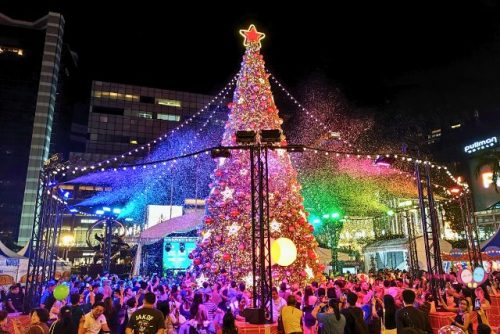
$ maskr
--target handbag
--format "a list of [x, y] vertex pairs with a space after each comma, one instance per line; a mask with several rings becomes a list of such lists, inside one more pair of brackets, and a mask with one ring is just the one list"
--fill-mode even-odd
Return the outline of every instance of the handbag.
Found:
[[397, 334], [397, 329], [387, 329], [385, 326], [385, 309], [382, 310], [383, 314], [381, 324], [381, 334]]

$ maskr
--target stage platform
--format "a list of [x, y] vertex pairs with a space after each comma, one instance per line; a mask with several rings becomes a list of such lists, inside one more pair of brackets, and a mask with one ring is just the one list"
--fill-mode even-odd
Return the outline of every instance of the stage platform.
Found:
[[238, 330], [238, 334], [277, 334], [278, 332], [277, 323], [269, 324], [265, 324], [259, 325], [251, 324], [244, 322], [240, 321], [236, 321], [235, 323]]

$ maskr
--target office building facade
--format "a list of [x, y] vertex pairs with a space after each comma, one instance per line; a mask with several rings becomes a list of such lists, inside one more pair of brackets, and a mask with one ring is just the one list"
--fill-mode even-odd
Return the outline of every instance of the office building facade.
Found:
[[0, 137], [0, 157], [2, 164], [0, 171], [0, 217], [2, 230], [14, 232], [13, 227], [19, 226], [18, 242], [22, 244], [27, 242], [31, 236], [36, 207], [36, 200], [39, 189], [39, 174], [44, 162], [49, 156], [59, 74], [63, 44], [64, 18], [58, 13], [49, 12], [46, 16], [32, 22], [14, 19], [0, 13], [0, 25], [2, 29], [0, 36], [0, 120], [3, 128]]

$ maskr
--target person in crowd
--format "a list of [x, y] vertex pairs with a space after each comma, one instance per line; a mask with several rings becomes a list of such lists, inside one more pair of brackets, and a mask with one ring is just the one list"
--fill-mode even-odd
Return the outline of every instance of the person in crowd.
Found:
[[332, 298], [326, 304], [324, 301], [316, 305], [312, 312], [312, 316], [317, 319], [322, 328], [321, 333], [324, 334], [343, 334], [345, 328], [346, 320], [344, 315], [340, 313], [339, 307], [338, 303], [336, 299]]
[[105, 306], [103, 302], [96, 302], [92, 307], [91, 311], [84, 316], [79, 325], [79, 334], [98, 334], [102, 331], [104, 333], [110, 333], [110, 330], [106, 320], [105, 315], [104, 317]]
[[[313, 287], [307, 286], [304, 291], [304, 294], [302, 306], [302, 310], [304, 314], [303, 325], [303, 329], [305, 334], [314, 334], [317, 330], [317, 323], [316, 319], [312, 315], [312, 311], [316, 302], [318, 297], [314, 295]], [[322, 293], [318, 294], [319, 298], [323, 298], [327, 292], [321, 287]], [[320, 290], [317, 287], [316, 285], [316, 290]]]
[[165, 320], [162, 312], [154, 308], [156, 302], [156, 298], [155, 294], [151, 292], [144, 293], [143, 306], [132, 314], [126, 327], [126, 334], [164, 334], [165, 324]]
[[287, 305], [282, 308], [281, 313], [281, 317], [285, 334], [298, 333], [302, 333], [303, 331], [302, 326], [302, 322], [303, 312], [299, 309], [296, 308], [296, 300], [294, 295], [289, 295], [287, 301]]
[[232, 312], [229, 310], [227, 310], [223, 317], [223, 320], [221, 330], [222, 334], [237, 334], [238, 332], [235, 323], [235, 319]]
[[59, 311], [58, 315], [58, 319], [54, 322], [52, 324], [49, 330], [50, 334], [65, 334], [74, 333], [75, 329], [75, 326], [72, 320], [71, 306], [63, 306]]
[[47, 284], [45, 289], [41, 297], [40, 303], [40, 307], [43, 308], [47, 309], [49, 312], [55, 302], [56, 301], [53, 292], [56, 286], [56, 285], [55, 281], [49, 281]]
[[407, 327], [418, 329], [423, 332], [430, 334], [434, 333], [433, 332], [428, 319], [423, 312], [415, 308], [413, 305], [415, 301], [415, 291], [407, 289], [402, 292], [404, 307], [400, 309], [396, 312], [396, 324], [398, 333], [404, 328], [409, 328]]
[[442, 302], [442, 305], [445, 310], [452, 312], [456, 312], [456, 316], [450, 318], [452, 325], [456, 326], [462, 329], [465, 333], [472, 334], [473, 331], [471, 318], [469, 300], [465, 298], [459, 299], [459, 304], [458, 308], [453, 307], [449, 307], [446, 303]]
[[165, 334], [175, 334], [176, 332], [171, 315], [170, 314], [170, 305], [168, 301], [157, 301], [156, 306], [157, 309], [161, 311], [164, 317], [165, 321]]
[[71, 306], [70, 307], [72, 322], [73, 326], [72, 329], [71, 334], [77, 334], [80, 321], [81, 321], [84, 315], [83, 307], [79, 304], [81, 299], [79, 294], [77, 293], [73, 293], [75, 294], [71, 294], [70, 299]]
[[397, 326], [396, 325], [396, 314], [397, 310], [395, 302], [393, 296], [386, 294], [383, 298], [383, 309], [382, 316], [383, 326], [388, 334], [395, 334]]
[[23, 309], [23, 304], [24, 296], [21, 291], [20, 287], [17, 285], [12, 285], [9, 290], [9, 292], [6, 296], [5, 300], [6, 308], [9, 313], [14, 313], [21, 312]]
[[273, 287], [272, 290], [271, 302], [267, 304], [267, 311], [269, 312], [270, 307], [270, 303], [273, 303], [272, 304], [272, 313], [273, 311], [272, 318], [273, 322], [277, 322], [280, 312], [283, 307], [287, 305], [286, 301], [281, 297], [280, 296], [276, 287]]
[[344, 334], [368, 334], [368, 327], [363, 319], [363, 313], [362, 309], [356, 306], [358, 298], [357, 294], [352, 292], [348, 292], [345, 297], [346, 306], [341, 312], [344, 316], [346, 320]]
[[245, 321], [244, 312], [244, 311], [247, 307], [247, 300], [242, 296], [244, 295], [239, 295], [237, 296], [236, 296], [234, 301], [231, 303], [231, 307], [230, 307], [236, 320], [241, 321]]
[[19, 321], [18, 319], [13, 319], [13, 324], [14, 334], [49, 334], [49, 328], [47, 325], [49, 318], [49, 313], [47, 309], [43, 308], [36, 308], [31, 311], [30, 316], [30, 325], [26, 330]]

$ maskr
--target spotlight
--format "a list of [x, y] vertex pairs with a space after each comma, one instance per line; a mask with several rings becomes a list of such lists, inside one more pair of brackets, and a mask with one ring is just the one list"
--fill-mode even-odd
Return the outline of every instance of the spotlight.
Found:
[[211, 150], [211, 157], [212, 159], [219, 158], [229, 158], [231, 155], [230, 151], [228, 149], [224, 148], [216, 148]]
[[260, 132], [261, 142], [270, 143], [279, 143], [281, 140], [281, 134], [280, 130], [276, 129], [271, 129], [273, 130], [261, 130]]
[[254, 131], [237, 131], [236, 134], [236, 142], [239, 143], [243, 143], [247, 144], [250, 143], [254, 143], [256, 140], [256, 132]]
[[166, 252], [170, 252], [172, 250], [172, 246], [171, 243], [166, 243], [165, 248], [165, 250]]
[[379, 156], [381, 157], [376, 158], [374, 162], [375, 165], [389, 167], [394, 164], [395, 160], [395, 158], [393, 157]]
[[185, 243], [181, 242], [180, 245], [179, 249], [182, 254], [185, 250]]

